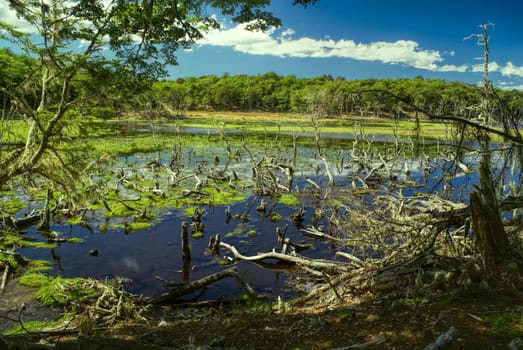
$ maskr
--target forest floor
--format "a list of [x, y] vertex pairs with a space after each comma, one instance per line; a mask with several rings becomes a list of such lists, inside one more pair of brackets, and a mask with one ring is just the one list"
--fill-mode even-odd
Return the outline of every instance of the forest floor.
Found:
[[[159, 311], [147, 322], [122, 324], [100, 329], [82, 327], [80, 332], [54, 331], [36, 333], [32, 335], [4, 336], [3, 341], [17, 349], [43, 348], [74, 349], [264, 349], [423, 349], [453, 328], [455, 330], [449, 344], [431, 349], [523, 349], [523, 297], [519, 294], [499, 292], [469, 292], [445, 294], [396, 300], [375, 300], [361, 305], [343, 305], [330, 309], [311, 307], [278, 313], [262, 304], [245, 305], [239, 302], [218, 307], [167, 307]], [[25, 301], [26, 307], [22, 319], [58, 317], [59, 312], [40, 307], [31, 297], [32, 290], [12, 283], [0, 300], [0, 311], [5, 316], [6, 309], [16, 309], [15, 305]], [[6, 347], [0, 336], [0, 350]]]

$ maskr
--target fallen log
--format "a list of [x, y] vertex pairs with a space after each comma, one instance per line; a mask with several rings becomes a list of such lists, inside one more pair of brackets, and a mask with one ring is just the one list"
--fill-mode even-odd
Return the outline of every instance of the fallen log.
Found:
[[228, 269], [212, 274], [196, 281], [184, 284], [176, 288], [157, 297], [145, 299], [145, 302], [151, 304], [163, 304], [177, 299], [194, 291], [205, 287], [213, 283], [228, 277], [235, 277], [244, 288], [249, 295], [258, 299], [258, 295], [255, 292], [243, 279], [238, 273], [237, 267], [233, 267]]

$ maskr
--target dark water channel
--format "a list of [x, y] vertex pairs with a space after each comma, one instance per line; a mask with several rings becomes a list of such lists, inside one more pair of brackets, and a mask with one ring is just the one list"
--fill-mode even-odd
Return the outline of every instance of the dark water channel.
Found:
[[[104, 233], [95, 228], [91, 230], [79, 225], [54, 224], [52, 230], [62, 232], [65, 238], [78, 237], [85, 241], [81, 244], [60, 244], [52, 250], [20, 248], [19, 252], [31, 259], [45, 259], [53, 262], [53, 269], [48, 273], [68, 277], [92, 277], [101, 279], [119, 277], [129, 278], [126, 288], [134, 293], [155, 296], [168, 290], [161, 279], [173, 282], [182, 282], [183, 261], [181, 256], [180, 229], [182, 221], [188, 221], [183, 209], [166, 209], [165, 213], [151, 228], [126, 234], [123, 229], [109, 229]], [[248, 255], [280, 249], [276, 233], [277, 228], [283, 229], [288, 224], [287, 235], [294, 243], [312, 243], [313, 248], [301, 253], [306, 256], [335, 259], [335, 252], [344, 249], [329, 242], [314, 240], [303, 234], [288, 217], [297, 209], [277, 203], [275, 209], [283, 218], [274, 222], [260, 215], [254, 208], [260, 200], [252, 192], [247, 200], [230, 206], [231, 213], [249, 213], [249, 220], [233, 219], [227, 222], [224, 215], [226, 206], [204, 207], [206, 213], [203, 220], [205, 227], [203, 238], [190, 240], [192, 255], [189, 274], [191, 282], [226, 268], [216, 257], [206, 252], [209, 236], [221, 233], [222, 240], [235, 246], [241, 253]], [[403, 194], [408, 196], [420, 191], [441, 192], [448, 191], [452, 197], [460, 196], [468, 197], [467, 191], [477, 180], [476, 175], [456, 172], [449, 176], [446, 170], [448, 161], [434, 156], [434, 145], [425, 146], [417, 150], [417, 156], [399, 160], [397, 166], [398, 174], [417, 186], [402, 187]], [[274, 298], [280, 295], [287, 298], [297, 294], [289, 284], [294, 277], [284, 269], [264, 267], [248, 262], [239, 262], [238, 266], [243, 277], [257, 292]], [[326, 155], [331, 161], [337, 189], [348, 188], [354, 180], [351, 176], [353, 168], [347, 158], [342, 168], [335, 166], [342, 151], [347, 153], [354, 148], [354, 136], [349, 131], [345, 134], [321, 135], [321, 145]], [[311, 179], [322, 186], [328, 181], [321, 162], [315, 154], [317, 150], [313, 135], [299, 134], [298, 155], [301, 166], [297, 166], [295, 186], [302, 187]], [[223, 142], [213, 129], [178, 128], [177, 137], [189, 138], [184, 145], [184, 152], [192, 152], [192, 162], [196, 162], [198, 157], [208, 157], [207, 153], [223, 155]], [[291, 156], [292, 134], [269, 135], [265, 134], [249, 135], [247, 146], [258, 155], [263, 151], [269, 154]], [[200, 300], [239, 295], [245, 292], [236, 280], [229, 278], [211, 285], [201, 294], [196, 293], [188, 297]], [[312, 224], [314, 207], [320, 203], [313, 199], [304, 199], [305, 214], [304, 228]], [[128, 136], [138, 133], [151, 133], [148, 124], [138, 125], [123, 125]], [[231, 164], [239, 173], [251, 171], [249, 162], [245, 164]], [[211, 138], [207, 145], [203, 146], [191, 141], [191, 137], [207, 137]], [[266, 137], [279, 138], [277, 145], [266, 148]], [[155, 132], [173, 133], [173, 129], [166, 126], [156, 126]], [[244, 135], [239, 132], [228, 132], [231, 142]], [[139, 155], [142, 163], [159, 155]], [[38, 233], [29, 231], [27, 235], [42, 239]], [[86, 215], [96, 222], [96, 212]], [[97, 249], [98, 256], [89, 255], [91, 249]], [[429, 165], [431, 169], [429, 175], [425, 170]], [[234, 231], [242, 233], [236, 235], [229, 234]], [[400, 171], [408, 166], [408, 176], [406, 171]], [[475, 159], [469, 159], [470, 167]], [[128, 157], [121, 162], [130, 161]]]

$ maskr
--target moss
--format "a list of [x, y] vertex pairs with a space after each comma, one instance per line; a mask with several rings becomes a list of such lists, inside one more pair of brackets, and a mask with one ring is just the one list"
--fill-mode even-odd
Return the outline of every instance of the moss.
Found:
[[234, 231], [229, 232], [225, 234], [225, 238], [236, 237], [242, 235], [244, 231], [244, 228], [240, 225], [236, 227]]
[[125, 233], [135, 232], [136, 231], [145, 230], [149, 228], [153, 225], [151, 222], [126, 222], [122, 224], [111, 224], [110, 227], [113, 228], [124, 229]]
[[229, 205], [234, 203], [243, 201], [246, 199], [246, 195], [242, 192], [235, 189], [232, 189], [225, 184], [221, 187], [216, 188], [212, 186], [206, 187], [205, 192], [210, 200], [209, 204], [217, 206], [220, 205]]
[[27, 268], [27, 272], [25, 273], [34, 273], [48, 271], [52, 269], [52, 264], [50, 261], [46, 260], [29, 260], [28, 263]]
[[20, 276], [18, 280], [20, 284], [29, 287], [41, 287], [49, 283], [54, 278], [47, 275], [35, 272], [28, 272], [21, 276]]
[[299, 206], [302, 204], [301, 203], [298, 198], [294, 195], [292, 194], [282, 194], [278, 199], [278, 203], [288, 206]]
[[1, 243], [5, 246], [27, 247], [32, 248], [38, 248], [49, 249], [57, 247], [55, 244], [35, 241], [27, 239], [21, 236], [15, 235], [4, 235]]
[[184, 210], [184, 216], [187, 217], [192, 217], [194, 214], [197, 208], [198, 207], [193, 206], [189, 206], [191, 207], [186, 207]]
[[67, 222], [72, 225], [76, 225], [81, 224], [85, 222], [84, 218], [83, 218], [80, 216], [75, 216], [70, 218], [69, 219], [68, 217]]
[[23, 326], [17, 323], [14, 327], [3, 332], [4, 335], [11, 335], [24, 334], [27, 332], [37, 332], [42, 331], [46, 329], [51, 329], [55, 327], [63, 326], [64, 322], [71, 320], [73, 314], [67, 314], [57, 320], [44, 320], [24, 321]]
[[11, 196], [14, 196], [14, 194], [5, 195], [5, 193], [2, 193], [3, 197], [0, 201], [0, 202], [2, 206], [2, 211], [3, 211], [9, 214], [14, 214], [23, 209], [26, 207], [26, 203], [17, 198]]
[[270, 221], [275, 222], [276, 222], [282, 219], [283, 217], [279, 213], [273, 212], [270, 217]]
[[49, 282], [40, 287], [38, 291], [35, 294], [35, 298], [45, 305], [55, 307], [68, 305], [74, 301], [79, 303], [84, 302], [96, 296], [96, 291], [88, 288], [87, 285], [87, 281], [83, 279], [77, 278], [68, 279], [59, 277], [54, 277], [49, 280]]
[[204, 237], [204, 232], [202, 231], [196, 231], [191, 233], [192, 238], [196, 239], [200, 239]]
[[78, 278], [65, 278], [49, 276], [44, 274], [34, 272], [30, 272], [19, 277], [19, 283], [22, 285], [38, 289], [34, 296], [34, 297], [45, 305], [55, 307], [69, 305], [72, 301], [79, 302], [85, 302], [95, 296], [96, 292], [88, 287], [88, 281]]

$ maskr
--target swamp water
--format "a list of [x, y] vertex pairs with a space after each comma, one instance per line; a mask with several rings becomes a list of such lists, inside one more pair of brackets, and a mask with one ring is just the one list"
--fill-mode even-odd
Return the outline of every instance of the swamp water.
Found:
[[[357, 140], [350, 129], [345, 133], [325, 134], [299, 132], [271, 132], [247, 133], [240, 130], [224, 130], [220, 132], [215, 128], [189, 128], [133, 123], [116, 124], [128, 138], [143, 134], [172, 135], [172, 143], [177, 148], [178, 176], [193, 179], [195, 173], [202, 181], [211, 170], [229, 176], [236, 174], [242, 181], [241, 189], [245, 194], [245, 199], [222, 205], [195, 205], [203, 210], [202, 221], [204, 225], [203, 238], [190, 237], [191, 257], [189, 268], [189, 280], [194, 281], [226, 268], [224, 260], [206, 252], [209, 238], [218, 233], [223, 241], [234, 246], [244, 255], [282, 250], [275, 230], [284, 230], [293, 243], [310, 244], [312, 248], [299, 252], [306, 257], [336, 259], [335, 253], [347, 248], [341, 245], [308, 237], [300, 230], [311, 225], [329, 227], [328, 217], [314, 217], [316, 209], [333, 206], [331, 200], [344, 200], [344, 193], [362, 185], [355, 175], [359, 168], [357, 157], [371, 157], [370, 153], [393, 151], [399, 156], [389, 162], [395, 183], [402, 184], [394, 189], [387, 187], [388, 181], [378, 185], [386, 192], [401, 191], [404, 197], [426, 192], [447, 193], [455, 199], [467, 198], [470, 185], [477, 182], [477, 176], [472, 172], [450, 170], [452, 161], [438, 156], [446, 151], [434, 143], [399, 142], [390, 137], [373, 137], [373, 146], [366, 140]], [[164, 207], [154, 220], [150, 228], [128, 232], [121, 227], [115, 228], [110, 224], [126, 219], [116, 218], [101, 219], [95, 210], [87, 212], [85, 225], [53, 222], [51, 230], [60, 232], [63, 238], [80, 238], [84, 242], [78, 244], [60, 243], [51, 249], [20, 248], [18, 252], [31, 259], [51, 260], [53, 268], [46, 273], [68, 277], [91, 277], [99, 279], [121, 277], [127, 279], [126, 287], [131, 293], [155, 296], [172, 289], [164, 286], [164, 282], [183, 283], [183, 266], [180, 234], [182, 222], [192, 222], [185, 208]], [[296, 205], [281, 203], [269, 196], [262, 196], [254, 190], [253, 164], [268, 160], [275, 163], [295, 164], [291, 189], [301, 203]], [[240, 275], [259, 293], [274, 298], [278, 296], [291, 297], [297, 293], [292, 286], [293, 275], [288, 273], [287, 267], [267, 264], [257, 264], [243, 261], [237, 263]], [[152, 177], [149, 164], [153, 161], [168, 165], [173, 159], [173, 151], [162, 151], [152, 153], [118, 157], [111, 166], [114, 173], [122, 172], [135, 176]], [[211, 285], [202, 292], [193, 293], [183, 299], [203, 300], [244, 294], [244, 290], [235, 279], [227, 278]], [[324, 161], [318, 156], [318, 146], [328, 162], [335, 184], [327, 200], [319, 200], [327, 190], [329, 180]], [[302, 223], [296, 224], [290, 216], [303, 207], [305, 211]], [[265, 200], [273, 215], [264, 215], [255, 208]], [[122, 188], [120, 194], [131, 205], [135, 192]], [[25, 235], [43, 241], [41, 234], [30, 228]], [[226, 162], [228, 146], [233, 153], [239, 150], [241, 154]], [[156, 178], [162, 188], [167, 176], [160, 170]], [[473, 169], [476, 159], [472, 157], [461, 160]], [[192, 190], [194, 184], [181, 182], [178, 187]], [[233, 218], [227, 219], [224, 212], [229, 209]], [[314, 183], [320, 187], [319, 193], [315, 192]], [[231, 255], [222, 248], [221, 255]], [[101, 230], [102, 224], [108, 230]]]

